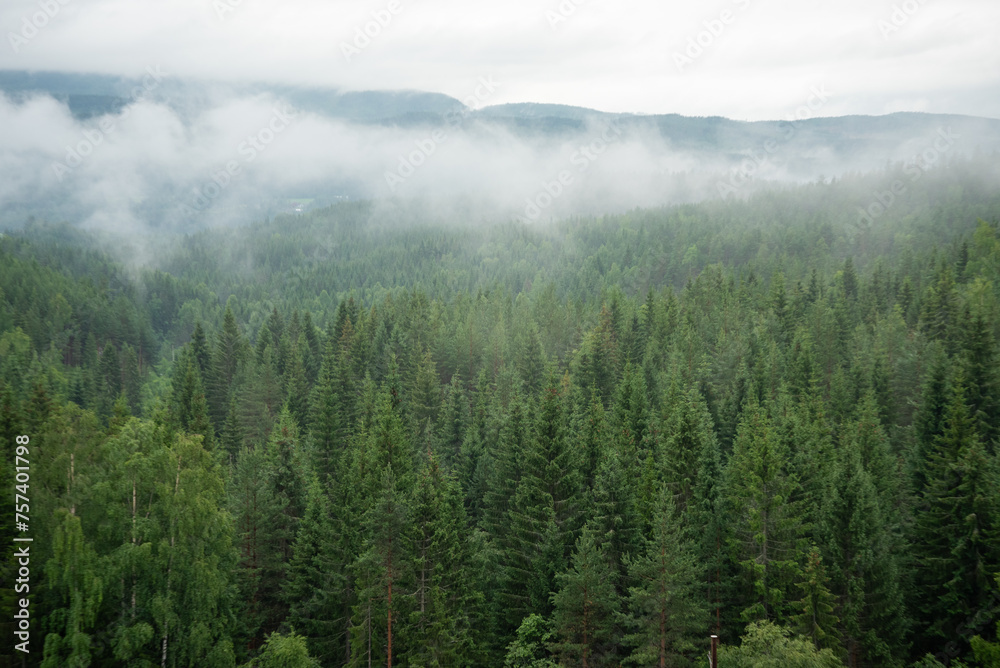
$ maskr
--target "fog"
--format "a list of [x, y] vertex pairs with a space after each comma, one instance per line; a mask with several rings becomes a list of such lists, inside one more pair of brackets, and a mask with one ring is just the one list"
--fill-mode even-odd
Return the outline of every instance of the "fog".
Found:
[[[449, 220], [474, 215], [474, 221], [518, 219], [533, 223], [580, 213], [612, 213], [632, 208], [724, 197], [741, 197], [769, 184], [808, 181], [882, 166], [893, 159], [944, 163], [963, 153], [1000, 147], [1000, 122], [964, 117], [923, 117], [889, 125], [883, 132], [851, 133], [850, 118], [719, 125], [723, 119], [690, 119], [586, 113], [575, 124], [533, 125], [506, 119], [498, 108], [481, 111], [458, 105], [452, 113], [402, 122], [355, 122], [306, 110], [271, 92], [255, 93], [218, 87], [172, 97], [151, 94], [157, 83], [147, 76], [150, 94], [135, 90], [130, 102], [118, 112], [79, 121], [66, 105], [42, 94], [0, 101], [0, 227], [19, 228], [32, 215], [138, 239], [152, 231], [187, 232], [208, 226], [245, 224], [278, 213], [318, 207], [346, 199], [392, 200], [396, 206], [419, 200], [431, 216]], [[663, 131], [664, 120], [704, 124], [709, 139], [693, 141], [690, 130]]]

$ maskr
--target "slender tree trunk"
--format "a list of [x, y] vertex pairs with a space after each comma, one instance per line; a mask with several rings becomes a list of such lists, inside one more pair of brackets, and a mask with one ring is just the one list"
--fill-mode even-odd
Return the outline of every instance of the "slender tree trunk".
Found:
[[[174, 555], [175, 540], [176, 536], [173, 531], [174, 527], [171, 526], [170, 548], [171, 548], [167, 571], [166, 586], [167, 615], [169, 615], [170, 605], [171, 582], [172, 570], [172, 563]], [[167, 662], [168, 640], [169, 618], [165, 616], [162, 641], [161, 668], [166, 668]], [[181, 462], [178, 458], [177, 470], [175, 482], [175, 500], [179, 491], [179, 487], [181, 467]]]
[[344, 665], [350, 664], [351, 652], [350, 632], [351, 626], [351, 617], [350, 604], [351, 590], [349, 575], [345, 586], [344, 609], [344, 646], [345, 651], [344, 660]]
[[388, 612], [387, 621], [388, 649], [387, 668], [392, 668], [392, 587], [393, 583], [392, 574], [392, 548], [390, 543], [390, 547], [388, 555]]
[[168, 633], [168, 627], [166, 623], [164, 625], [164, 633], [162, 639], [161, 666], [161, 668], [166, 668], [167, 662]]
[[[137, 492], [135, 479], [133, 477], [132, 486], [132, 529], [131, 542], [134, 550], [136, 543], [136, 523], [137, 501]], [[134, 621], [136, 613], [136, 581], [134, 559], [131, 569], [131, 620]]]
[[665, 609], [661, 607], [660, 614], [659, 645], [659, 664], [660, 668], [666, 668], [666, 618]]

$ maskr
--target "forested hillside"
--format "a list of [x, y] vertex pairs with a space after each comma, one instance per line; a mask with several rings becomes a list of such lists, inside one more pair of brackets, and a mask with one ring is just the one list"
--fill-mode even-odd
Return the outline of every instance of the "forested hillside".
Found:
[[[234, 228], [127, 242], [37, 220], [0, 238], [0, 387], [3, 490], [14, 490], [16, 436], [29, 436], [32, 634], [30, 666], [304, 667], [309, 666], [705, 666], [711, 633], [721, 636], [720, 666], [998, 666], [1000, 601], [1000, 207], [996, 161], [979, 158], [926, 172], [885, 210], [865, 219], [858, 214], [906, 174], [903, 167], [712, 202], [535, 225], [440, 219], [432, 209], [363, 201]], [[4, 586], [3, 636], [13, 638], [14, 591]], [[3, 582], [16, 578], [15, 545], [3, 544]], [[14, 507], [0, 506], [6, 535], [14, 535]], [[127, 257], [156, 257], [143, 267]]]

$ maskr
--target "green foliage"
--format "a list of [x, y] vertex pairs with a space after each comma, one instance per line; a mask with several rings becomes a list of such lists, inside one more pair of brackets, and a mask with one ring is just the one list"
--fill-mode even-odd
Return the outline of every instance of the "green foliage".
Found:
[[[929, 653], [957, 664], [992, 648], [991, 614], [1000, 559], [996, 340], [1000, 333], [1000, 235], [996, 194], [959, 164], [932, 173], [873, 226], [860, 229], [842, 215], [844, 198], [899, 177], [899, 170], [726, 200], [528, 226], [517, 223], [462, 225], [413, 220], [381, 225], [384, 211], [365, 201], [242, 227], [160, 238], [159, 269], [117, 265], [87, 234], [39, 222], [0, 238], [0, 485], [15, 485], [14, 436], [31, 435], [31, 485], [33, 614], [46, 645], [35, 655], [51, 665], [163, 665], [209, 667], [274, 661], [360, 665], [388, 663], [402, 665], [552, 665], [555, 661], [599, 663], [698, 665], [713, 631], [734, 661], [822, 665], [831, 653], [853, 665], [903, 666]], [[747, 623], [764, 619], [783, 625], [750, 625], [744, 651], [732, 646]], [[9, 544], [0, 563], [4, 580], [14, 573]], [[0, 515], [9, 534], [15, 517], [9, 504]]]
[[564, 661], [573, 665], [602, 666], [615, 664], [614, 648], [618, 644], [616, 618], [619, 611], [619, 598], [615, 589], [614, 574], [592, 531], [584, 529], [577, 543], [570, 567], [557, 576], [558, 591], [553, 595], [553, 625], [560, 640], [556, 645], [556, 652]]
[[817, 650], [811, 641], [799, 636], [792, 636], [785, 630], [770, 621], [750, 623], [739, 647], [727, 646], [720, 647], [718, 657], [719, 665], [735, 668], [840, 668], [843, 664], [829, 649]]
[[508, 645], [503, 668], [556, 668], [557, 664], [552, 660], [547, 648], [551, 642], [554, 634], [549, 628], [550, 623], [544, 618], [537, 614], [531, 614], [524, 619], [517, 630], [517, 637]]
[[632, 632], [626, 638], [626, 643], [634, 648], [627, 662], [636, 665], [674, 665], [689, 655], [695, 647], [692, 641], [695, 630], [705, 626], [705, 605], [698, 591], [697, 567], [691, 547], [684, 538], [676, 520], [673, 504], [667, 492], [662, 490], [656, 507], [652, 534], [640, 554], [626, 560], [630, 582], [635, 583], [629, 587], [627, 625]]
[[314, 658], [310, 657], [305, 640], [302, 636], [293, 633], [285, 635], [275, 632], [268, 636], [258, 657], [246, 664], [241, 668], [320, 668], [320, 662]]

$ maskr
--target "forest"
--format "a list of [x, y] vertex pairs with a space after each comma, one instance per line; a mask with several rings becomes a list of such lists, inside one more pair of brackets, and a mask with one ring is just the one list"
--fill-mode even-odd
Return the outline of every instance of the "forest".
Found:
[[[873, 216], [858, 215], [905, 174], [903, 164], [710, 201], [532, 224], [439, 215], [432, 204], [363, 201], [183, 235], [156, 228], [137, 238], [36, 219], [0, 237], [0, 485], [4, 491], [0, 660], [11, 666], [182, 668], [708, 666], [709, 636], [718, 634], [720, 667], [1000, 667], [1000, 215], [999, 164], [995, 156], [975, 156], [921, 172], [921, 180]], [[30, 594], [14, 592], [18, 568], [16, 535], [30, 535]], [[30, 653], [13, 651], [19, 598], [30, 595]], [[15, 530], [14, 489], [30, 500], [30, 528]], [[16, 456], [30, 460], [30, 484], [16, 476]]]

